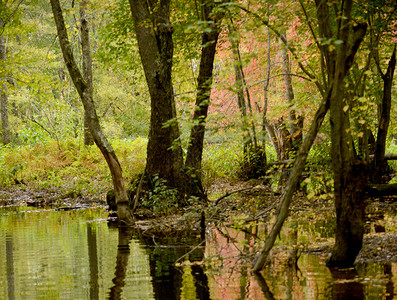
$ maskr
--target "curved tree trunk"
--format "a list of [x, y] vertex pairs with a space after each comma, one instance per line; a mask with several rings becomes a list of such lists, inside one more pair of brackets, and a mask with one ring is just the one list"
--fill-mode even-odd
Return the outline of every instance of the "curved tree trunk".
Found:
[[329, 108], [329, 99], [330, 91], [318, 109], [308, 132], [305, 136], [302, 144], [296, 156], [290, 176], [288, 178], [287, 184], [283, 194], [278, 212], [277, 218], [268, 237], [266, 238], [265, 245], [262, 251], [255, 259], [253, 263], [253, 272], [259, 272], [264, 266], [269, 253], [273, 246], [276, 239], [280, 232], [285, 220], [288, 216], [288, 210], [294, 193], [300, 180], [299, 179], [304, 169], [308, 154], [320, 127]]
[[51, 0], [51, 4], [60, 44], [65, 62], [71, 77], [83, 104], [85, 112], [87, 115], [89, 127], [94, 140], [104, 157], [109, 167], [112, 177], [118, 213], [119, 221], [126, 224], [134, 224], [134, 219], [128, 207], [129, 201], [124, 182], [121, 167], [118, 161], [115, 153], [111, 145], [103, 133], [101, 128], [89, 87], [78, 67], [73, 54], [71, 45], [69, 41], [67, 31], [65, 25], [59, 0]]

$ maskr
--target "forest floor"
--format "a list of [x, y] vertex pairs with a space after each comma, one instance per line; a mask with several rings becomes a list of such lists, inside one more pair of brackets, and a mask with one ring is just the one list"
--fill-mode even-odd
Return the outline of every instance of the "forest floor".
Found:
[[[224, 180], [213, 183], [208, 189], [209, 203], [198, 203], [192, 206], [177, 210], [171, 215], [154, 214], [146, 209], [137, 210], [137, 225], [146, 235], [159, 236], [182, 236], [194, 233], [199, 236], [201, 228], [200, 224], [205, 210], [205, 224], [220, 224], [244, 230], [251, 225], [260, 222], [271, 223], [278, 207], [280, 195], [258, 181], [245, 182]], [[366, 226], [367, 232], [364, 237], [364, 244], [356, 261], [374, 261], [397, 262], [397, 204], [396, 199], [390, 199], [368, 199], [366, 211]], [[106, 207], [105, 196], [100, 199], [76, 198], [51, 191], [39, 191], [24, 185], [15, 185], [5, 190], [0, 190], [0, 206], [19, 206], [23, 205], [61, 210], [65, 210], [94, 207]], [[334, 218], [334, 210], [332, 198], [316, 196], [309, 199], [304, 193], [296, 193], [290, 208], [290, 214], [298, 223], [310, 220]], [[333, 239], [312, 239], [303, 246], [302, 251], [325, 256], [330, 254], [333, 244]], [[274, 251], [284, 251], [279, 249]]]

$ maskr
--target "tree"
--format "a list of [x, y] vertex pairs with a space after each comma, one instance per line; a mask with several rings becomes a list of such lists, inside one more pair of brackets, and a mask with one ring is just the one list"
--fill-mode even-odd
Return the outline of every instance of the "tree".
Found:
[[[352, 156], [351, 138], [347, 136], [348, 132], [345, 113], [346, 109], [344, 79], [353, 63], [355, 55], [364, 37], [367, 27], [366, 23], [360, 23], [352, 28], [351, 20], [352, 0], [347, 0], [335, 7], [337, 19], [341, 20], [335, 24], [330, 21], [336, 18], [332, 17], [326, 0], [316, 0], [317, 18], [320, 41], [339, 41], [331, 48], [328, 43], [317, 44], [321, 54], [320, 58], [325, 77], [321, 84], [319, 79], [315, 82], [323, 96], [323, 101], [316, 113], [309, 130], [304, 139], [295, 159], [292, 171], [288, 179], [286, 188], [283, 194], [276, 221], [265, 243], [264, 249], [254, 261], [253, 271], [257, 272], [262, 269], [267, 257], [284, 222], [288, 215], [288, 209], [294, 192], [298, 184], [300, 175], [303, 170], [308, 153], [328, 109], [331, 108], [331, 118], [332, 156], [333, 160], [335, 204], [337, 217], [337, 224], [335, 244], [331, 257], [328, 263], [329, 267], [346, 267], [352, 265], [362, 245], [363, 232], [364, 196], [364, 189], [366, 185], [365, 166], [356, 163]], [[318, 41], [314, 31], [309, 23], [314, 39]], [[302, 2], [300, 1], [302, 8], [306, 12]], [[305, 72], [311, 78], [315, 77]], [[269, 22], [264, 22], [267, 26]], [[305, 70], [301, 64], [301, 69]]]
[[[0, 104], [0, 109], [2, 129], [2, 143], [6, 144], [10, 143], [10, 132], [8, 116], [8, 105], [7, 84], [7, 73], [1, 74], [1, 78], [0, 83], [1, 81]], [[6, 45], [6, 40], [3, 35], [0, 35], [0, 64], [5, 66], [6, 62], [6, 52], [7, 54]], [[0, 31], [3, 31], [4, 23], [2, 19], [0, 19]]]
[[380, 106], [380, 116], [378, 126], [374, 160], [374, 174], [373, 179], [374, 183], [383, 183], [382, 180], [383, 175], [385, 172], [385, 165], [387, 165], [385, 159], [386, 141], [388, 129], [390, 121], [390, 114], [392, 103], [392, 90], [394, 73], [396, 65], [396, 46], [395, 46], [389, 62], [387, 69], [384, 74], [381, 68], [378, 54], [376, 57], [376, 65], [383, 81], [383, 92], [382, 103]]
[[329, 83], [331, 87], [330, 102], [331, 144], [331, 153], [334, 178], [334, 191], [336, 214], [336, 223], [335, 244], [330, 259], [327, 264], [331, 267], [351, 267], [362, 246], [364, 231], [364, 211], [365, 207], [364, 198], [364, 191], [367, 184], [365, 164], [356, 161], [353, 151], [353, 147], [348, 127], [348, 118], [346, 105], [352, 100], [345, 98], [346, 93], [344, 79], [353, 63], [354, 57], [366, 33], [367, 24], [362, 22], [352, 27], [352, 0], [348, 0], [341, 3], [336, 14], [342, 20], [337, 25], [336, 31], [332, 33], [331, 17], [329, 7], [326, 0], [316, 0], [317, 16], [321, 38], [341, 41], [335, 54], [325, 45], [321, 48], [326, 59]]
[[[129, 199], [127, 194], [120, 164], [112, 147], [105, 136], [102, 131], [96, 111], [90, 88], [80, 71], [75, 60], [69, 40], [59, 0], [51, 0], [51, 5], [57, 29], [60, 44], [64, 57], [65, 63], [82, 102], [86, 113], [88, 116], [88, 122], [89, 128], [95, 142], [105, 159], [109, 167], [112, 177], [116, 202], [117, 206], [118, 215], [120, 222], [129, 225], [134, 223], [133, 217], [128, 207], [129, 203]], [[86, 5], [85, 0], [80, 5]], [[87, 21], [85, 18], [81, 21]]]
[[212, 80], [213, 65], [218, 37], [220, 32], [219, 25], [221, 14], [213, 14], [214, 1], [201, 1], [201, 20], [206, 23], [202, 35], [201, 54], [195, 108], [193, 117], [194, 125], [191, 130], [185, 165], [183, 159], [179, 126], [177, 119], [172, 79], [173, 46], [173, 27], [170, 21], [170, 1], [146, 1], [130, 0], [130, 3], [139, 50], [151, 99], [151, 112], [149, 138], [147, 152], [146, 174], [151, 177], [157, 174], [160, 178], [165, 179], [169, 187], [177, 188], [182, 195], [181, 200], [185, 194], [205, 197], [201, 181], [201, 166], [205, 126], [209, 103]]
[[202, 184], [202, 158], [205, 130], [206, 120], [210, 103], [210, 97], [212, 84], [214, 63], [218, 38], [221, 30], [219, 26], [224, 13], [218, 12], [214, 12], [215, 1], [211, 0], [201, 0], [201, 16], [202, 22], [207, 22], [208, 30], [203, 30], [202, 35], [199, 74], [197, 80], [197, 91], [195, 107], [193, 118], [194, 125], [191, 130], [186, 159], [185, 164], [190, 183], [189, 185], [190, 189], [189, 194], [201, 197], [205, 194]]
[[2, 143], [6, 144], [10, 143], [10, 132], [8, 108], [8, 94], [7, 89], [8, 75], [6, 69], [7, 51], [7, 47], [6, 43], [7, 39], [4, 35], [5, 27], [12, 17], [16, 12], [18, 8], [20, 3], [12, 10], [6, 7], [5, 3], [2, 1], [0, 1], [0, 59], [1, 72], [0, 73], [0, 105], [1, 123]]
[[[88, 16], [86, 8], [87, 4], [86, 1], [82, 1], [80, 8], [80, 30], [81, 34], [82, 56], [82, 63], [83, 75], [88, 87], [87, 92], [91, 95], [88, 97], [93, 98], [92, 61], [91, 56], [88, 21]], [[93, 145], [94, 141], [92, 136], [90, 132], [88, 122], [89, 124], [88, 114], [84, 111], [84, 145]]]
[[176, 119], [176, 111], [172, 80], [173, 39], [172, 38], [173, 28], [170, 22], [170, 0], [160, 1], [149, 1], [129, 0], [130, 3], [139, 50], [151, 99], [151, 112], [149, 137], [147, 149], [147, 162], [145, 171], [149, 177], [156, 175], [167, 181], [168, 187], [184, 187], [185, 183], [182, 150], [179, 140], [180, 135], [178, 123]]

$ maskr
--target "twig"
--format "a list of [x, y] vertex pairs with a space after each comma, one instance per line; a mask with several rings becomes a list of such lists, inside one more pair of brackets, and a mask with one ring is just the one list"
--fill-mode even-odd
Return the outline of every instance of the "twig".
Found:
[[201, 246], [206, 242], [205, 238], [204, 240], [202, 240], [199, 244], [189, 251], [177, 259], [174, 263], [175, 264], [182, 260], [183, 258], [187, 256], [195, 250], [199, 248]]
[[250, 187], [248, 188], [244, 188], [230, 192], [228, 192], [224, 195], [219, 198], [215, 201], [215, 205], [218, 205], [219, 202], [225, 198], [233, 194], [238, 193], [244, 191], [250, 190], [254, 188], [255, 187]]

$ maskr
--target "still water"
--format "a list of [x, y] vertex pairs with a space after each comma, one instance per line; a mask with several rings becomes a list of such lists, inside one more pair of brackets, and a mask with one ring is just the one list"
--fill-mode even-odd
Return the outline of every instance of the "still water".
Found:
[[[358, 264], [355, 270], [331, 274], [324, 264], [324, 257], [304, 254], [299, 259], [297, 269], [275, 262], [265, 270], [263, 276], [252, 276], [243, 261], [242, 252], [250, 247], [246, 234], [228, 229], [214, 229], [209, 232], [206, 246], [192, 247], [200, 243], [200, 238], [195, 236], [183, 239], [167, 240], [160, 240], [128, 230], [109, 227], [106, 222], [107, 212], [102, 208], [75, 210], [69, 211], [35, 210], [25, 207], [0, 208], [0, 299], [268, 299], [397, 299], [397, 263], [382, 263]], [[176, 267], [175, 262], [186, 254], [185, 258]], [[319, 232], [318, 237], [326, 236], [328, 232]], [[204, 268], [199, 262], [204, 260], [208, 262]]]

